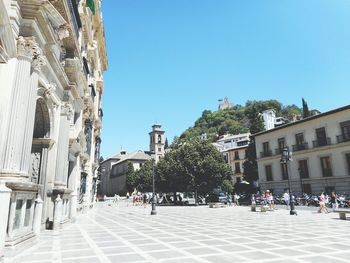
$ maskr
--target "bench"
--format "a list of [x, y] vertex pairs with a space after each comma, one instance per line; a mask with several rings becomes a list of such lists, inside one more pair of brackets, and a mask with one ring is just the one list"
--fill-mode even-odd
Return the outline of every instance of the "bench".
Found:
[[252, 203], [251, 207], [251, 211], [254, 212], [258, 212], [257, 208], [260, 208], [260, 212], [265, 212], [270, 211], [268, 206], [254, 205]]
[[226, 207], [226, 205], [222, 203], [207, 203], [209, 204], [209, 208], [215, 208]]
[[346, 214], [349, 213], [350, 213], [350, 210], [336, 210], [333, 212], [339, 213], [339, 218], [343, 220], [346, 220]]

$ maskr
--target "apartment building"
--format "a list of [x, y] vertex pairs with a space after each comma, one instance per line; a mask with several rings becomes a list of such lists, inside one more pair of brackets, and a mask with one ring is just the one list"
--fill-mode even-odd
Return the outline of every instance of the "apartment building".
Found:
[[[332, 191], [350, 193], [350, 105], [336, 109], [295, 122], [252, 135], [255, 137], [257, 157], [260, 188], [263, 190], [269, 189], [279, 194], [282, 193], [291, 186], [292, 191], [298, 194], [305, 193], [317, 193], [321, 191], [331, 192]], [[284, 164], [280, 162], [282, 149], [287, 147], [291, 154], [291, 160]]]
[[226, 162], [228, 163], [231, 168], [232, 172], [231, 178], [233, 183], [240, 183], [243, 179], [243, 164], [246, 159], [246, 153], [250, 139], [250, 133], [243, 133], [245, 134], [230, 135], [226, 135], [221, 138], [214, 144], [220, 152], [222, 152], [225, 157]]

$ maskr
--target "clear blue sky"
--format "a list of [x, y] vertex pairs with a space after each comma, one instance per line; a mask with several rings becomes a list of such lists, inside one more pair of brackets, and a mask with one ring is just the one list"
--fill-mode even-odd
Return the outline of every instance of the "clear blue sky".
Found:
[[344, 0], [156, 0], [103, 0], [103, 13], [108, 53], [109, 68], [105, 75], [105, 95], [103, 99], [104, 115], [102, 137], [102, 155], [107, 158], [122, 148], [128, 151], [140, 149], [148, 150], [149, 144], [148, 133], [155, 122], [163, 126], [170, 141], [194, 123], [205, 109], [216, 110], [218, 106], [217, 100], [226, 96], [235, 104], [243, 104], [248, 100], [276, 99], [285, 104], [296, 104], [301, 107], [301, 96], [306, 99], [310, 108], [315, 108], [324, 111], [350, 104], [350, 0]]

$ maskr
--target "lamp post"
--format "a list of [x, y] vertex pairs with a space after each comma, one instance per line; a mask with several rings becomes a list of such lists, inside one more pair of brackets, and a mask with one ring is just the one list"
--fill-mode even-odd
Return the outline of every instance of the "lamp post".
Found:
[[154, 170], [155, 159], [152, 159], [152, 186], [153, 190], [152, 197], [152, 206], [151, 215], [156, 215], [157, 213], [156, 208], [155, 191], [155, 168]]
[[[289, 173], [288, 176], [288, 184], [289, 188], [290, 206], [290, 215], [297, 215], [297, 213], [295, 209], [295, 207], [293, 195], [291, 187], [291, 181]], [[281, 161], [280, 162], [286, 165], [286, 169], [288, 172], [288, 161], [290, 161], [290, 152], [288, 147], [284, 147], [282, 151], [281, 157]]]

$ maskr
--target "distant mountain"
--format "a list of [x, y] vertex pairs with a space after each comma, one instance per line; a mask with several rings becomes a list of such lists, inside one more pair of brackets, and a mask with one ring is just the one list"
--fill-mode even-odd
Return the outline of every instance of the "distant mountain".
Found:
[[252, 134], [264, 130], [264, 126], [259, 114], [263, 111], [269, 109], [275, 109], [277, 117], [283, 117], [290, 122], [302, 115], [302, 109], [294, 105], [289, 105], [285, 106], [276, 100], [267, 100], [263, 101], [247, 101], [245, 105], [235, 105], [230, 108], [216, 111], [204, 110], [201, 117], [196, 120], [193, 127], [191, 127], [182, 133], [180, 137], [175, 139], [175, 142], [191, 140], [193, 138], [197, 138], [204, 136], [212, 142], [217, 140], [219, 136], [226, 134], [232, 134], [245, 133], [250, 131]]

